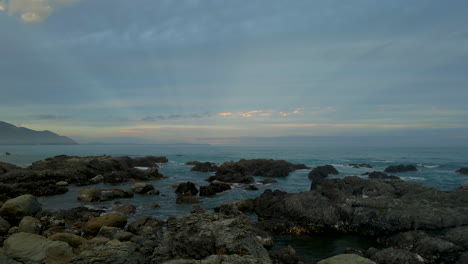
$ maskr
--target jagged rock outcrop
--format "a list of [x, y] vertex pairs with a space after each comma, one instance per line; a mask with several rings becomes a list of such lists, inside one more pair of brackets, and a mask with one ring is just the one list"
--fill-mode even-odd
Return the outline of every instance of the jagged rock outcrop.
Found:
[[[468, 189], [462, 187], [452, 191], [441, 191], [431, 188], [398, 180], [394, 181], [368, 180], [353, 176], [342, 179], [326, 179], [315, 185], [311, 191], [294, 194], [268, 190], [255, 200], [254, 208], [260, 220], [259, 224], [264, 228], [275, 232], [286, 233], [302, 233], [313, 232], [317, 230], [327, 230], [331, 232], [354, 232], [382, 238], [413, 230], [420, 230], [430, 234], [431, 240], [413, 239], [411, 250], [427, 257], [434, 255], [437, 261], [446, 260], [456, 260], [460, 255], [460, 247], [464, 248], [468, 230], [461, 228], [468, 225]], [[457, 238], [452, 231], [450, 240], [439, 234], [456, 227], [463, 235]], [[403, 246], [392, 241], [391, 245]]]
[[228, 216], [222, 213], [217, 213], [205, 211], [199, 207], [195, 207], [191, 214], [184, 216], [172, 217], [167, 220], [168, 231], [164, 234], [164, 238], [162, 242], [155, 250], [153, 260], [154, 263], [163, 263], [175, 259], [185, 259], [202, 260], [208, 258], [213, 255], [222, 255], [228, 257], [234, 255], [248, 256], [257, 260], [261, 263], [270, 263], [271, 261], [267, 251], [257, 239], [248, 220], [240, 215], [234, 216]]
[[249, 184], [254, 182], [253, 176], [276, 177], [283, 177], [288, 176], [290, 172], [300, 169], [307, 169], [308, 167], [302, 164], [293, 164], [283, 160], [261, 159], [246, 160], [242, 159], [237, 162], [225, 162], [217, 169], [216, 175], [209, 178], [210, 182], [217, 180], [222, 182], [235, 183], [244, 183]]

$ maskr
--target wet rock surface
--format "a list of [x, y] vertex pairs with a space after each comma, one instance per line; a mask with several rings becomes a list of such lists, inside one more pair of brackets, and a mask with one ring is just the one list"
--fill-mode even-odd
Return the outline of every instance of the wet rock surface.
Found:
[[416, 166], [412, 165], [394, 165], [387, 167], [384, 171], [384, 172], [393, 173], [399, 173], [413, 171], [417, 171], [417, 170]]
[[231, 189], [231, 187], [229, 184], [220, 182], [218, 181], [214, 181], [207, 186], [201, 186], [200, 189], [200, 196], [212, 196], [217, 194]]
[[258, 241], [254, 233], [248, 220], [240, 215], [236, 216], [229, 216], [224, 214], [205, 211], [199, 207], [195, 207], [192, 213], [186, 216], [172, 217], [167, 220], [168, 231], [164, 235], [161, 245], [155, 249], [153, 260], [156, 263], [161, 263], [174, 259], [190, 259], [201, 260], [209, 257], [213, 255], [230, 255], [239, 254], [243, 256], [249, 256], [260, 261], [269, 263], [270, 259], [267, 251]]
[[[37, 196], [43, 196], [63, 194], [68, 190], [65, 185], [57, 185], [58, 182], [66, 182], [67, 184], [86, 185], [94, 184], [99, 182], [112, 183], [112, 184], [126, 182], [133, 180], [150, 180], [163, 178], [164, 176], [158, 172], [157, 163], [167, 162], [167, 158], [150, 156], [137, 158], [101, 156], [80, 157], [61, 155], [35, 162], [27, 168], [20, 168], [14, 165], [4, 163], [0, 163], [0, 189], [7, 197], [12, 198], [24, 194], [31, 194]], [[134, 167], [151, 167], [147, 170], [141, 170]]]
[[218, 169], [218, 165], [214, 163], [208, 162], [191, 161], [184, 164], [189, 165], [195, 166], [191, 168], [191, 171], [206, 172], [216, 172]]
[[460, 168], [460, 169], [455, 172], [457, 172], [461, 174], [468, 175], [468, 167], [464, 167], [466, 168]]
[[283, 160], [261, 159], [246, 160], [242, 159], [237, 162], [226, 162], [220, 165], [215, 176], [210, 177], [209, 181], [217, 180], [222, 182], [235, 183], [244, 183], [249, 184], [254, 182], [253, 176], [276, 177], [285, 177], [295, 170], [303, 169], [307, 169], [308, 167], [302, 164], [293, 164]]
[[[303, 233], [327, 230], [331, 232], [353, 232], [378, 237], [390, 245], [405, 248], [421, 255], [431, 261], [444, 261], [451, 264], [460, 257], [461, 253], [467, 250], [466, 245], [468, 218], [468, 190], [461, 188], [451, 191], [440, 191], [435, 189], [401, 181], [364, 180], [358, 177], [347, 177], [343, 179], [326, 179], [315, 185], [311, 191], [302, 193], [290, 194], [284, 192], [267, 190], [255, 200], [255, 211], [259, 217], [261, 227], [279, 233]], [[415, 229], [425, 232], [426, 236], [411, 236], [407, 232]], [[457, 231], [450, 232], [455, 227]]]

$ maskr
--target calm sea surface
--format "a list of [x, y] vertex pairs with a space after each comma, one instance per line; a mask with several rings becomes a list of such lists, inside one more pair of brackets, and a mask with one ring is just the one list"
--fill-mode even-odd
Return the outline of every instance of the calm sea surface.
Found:
[[[131, 203], [138, 207], [136, 216], [149, 215], [165, 219], [170, 216], [188, 214], [191, 205], [176, 205], [173, 184], [190, 181], [199, 186], [208, 185], [205, 179], [214, 174], [189, 171], [192, 167], [183, 164], [188, 161], [207, 161], [219, 163], [227, 161], [236, 161], [242, 158], [247, 159], [261, 158], [282, 159], [295, 163], [302, 163], [312, 167], [320, 165], [331, 164], [339, 170], [340, 174], [332, 177], [340, 178], [351, 175], [360, 175], [365, 172], [385, 169], [388, 165], [405, 164], [413, 164], [418, 166], [418, 171], [396, 174], [404, 180], [446, 190], [454, 189], [468, 182], [468, 176], [455, 173], [457, 169], [468, 166], [468, 148], [396, 148], [318, 147], [257, 147], [190, 145], [78, 145], [74, 146], [0, 146], [0, 161], [12, 163], [24, 167], [35, 161], [62, 154], [81, 156], [109, 155], [114, 156], [128, 156], [133, 157], [151, 155], [162, 155], [168, 157], [170, 163], [162, 164], [160, 171], [167, 179], [150, 181], [162, 193], [158, 196], [143, 196], [137, 195], [133, 198], [118, 200], [123, 203]], [[278, 183], [267, 185], [258, 184], [259, 191], [247, 191], [241, 186], [212, 197], [200, 197], [200, 203], [204, 208], [210, 209], [225, 202], [257, 197], [266, 189], [278, 189], [290, 192], [301, 192], [309, 190], [310, 182], [307, 176], [309, 170], [299, 170], [284, 178], [278, 178]], [[319, 236], [313, 239], [282, 237], [277, 244], [292, 244], [307, 259], [316, 259], [339, 253], [345, 248], [353, 246], [367, 248], [369, 242], [357, 237], [350, 236], [331, 239]], [[54, 209], [71, 208], [84, 205], [110, 210], [115, 201], [103, 203], [84, 204], [77, 201], [77, 188], [90, 188], [70, 186], [70, 191], [63, 195], [39, 198], [45, 208]], [[353, 168], [348, 163], [367, 163], [377, 166], [373, 169]], [[100, 184], [98, 188], [130, 188], [131, 183], [115, 186]], [[161, 207], [157, 209], [149, 209], [147, 205], [158, 203]], [[4, 155], [5, 152], [11, 152], [11, 156]], [[255, 179], [261, 180], [262, 176]]]

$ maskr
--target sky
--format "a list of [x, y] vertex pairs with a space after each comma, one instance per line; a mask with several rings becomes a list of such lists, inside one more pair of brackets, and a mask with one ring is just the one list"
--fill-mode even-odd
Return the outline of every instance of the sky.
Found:
[[426, 137], [439, 140], [468, 142], [468, 15], [468, 2], [463, 0], [444, 1], [434, 0], [353, 0], [143, 0], [133, 1], [111, 0], [0, 0], [0, 120], [38, 130], [49, 130], [71, 137], [81, 143], [133, 141], [159, 143], [188, 143], [237, 144], [241, 138], [372, 137]]

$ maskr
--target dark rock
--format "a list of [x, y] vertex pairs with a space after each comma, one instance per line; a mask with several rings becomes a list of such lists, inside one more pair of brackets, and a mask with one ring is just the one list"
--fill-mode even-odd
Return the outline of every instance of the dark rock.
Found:
[[237, 162], [224, 162], [218, 169], [215, 176], [210, 177], [208, 181], [220, 180], [218, 181], [233, 183], [244, 183], [249, 184], [254, 182], [253, 176], [276, 177], [284, 177], [290, 175], [288, 174], [294, 170], [308, 168], [302, 164], [294, 164], [281, 160], [259, 159], [246, 160], [242, 159]]
[[178, 196], [176, 199], [176, 204], [194, 204], [199, 203], [199, 198], [196, 196]]
[[289, 247], [279, 249], [272, 252], [270, 254], [272, 261], [273, 264], [295, 264], [299, 263], [299, 259], [297, 255], [296, 256], [296, 252], [291, 246], [287, 246]]
[[103, 226], [113, 227], [124, 228], [127, 223], [127, 218], [125, 215], [118, 213], [112, 213], [105, 215], [94, 218], [89, 221], [88, 222], [83, 230], [85, 234], [93, 236], [96, 235]]
[[[463, 236], [465, 237], [465, 241], [468, 240], [467, 228], [460, 227], [449, 230], [447, 237], [435, 235], [431, 232], [417, 231], [410, 231], [397, 234], [383, 240], [388, 245], [395, 246], [401, 248], [410, 250], [420, 255], [431, 262], [435, 262], [454, 263], [463, 251]], [[462, 245], [457, 245], [445, 239], [446, 238], [450, 238], [455, 242], [461, 243]], [[462, 238], [461, 240], [456, 239], [458, 238]]]
[[316, 185], [317, 184], [321, 181], [327, 177], [331, 174], [339, 174], [339, 172], [334, 166], [330, 165], [326, 165], [322, 166], [319, 166], [313, 169], [308, 175], [309, 179], [312, 180], [312, 186]]
[[218, 170], [218, 166], [214, 163], [208, 162], [191, 161], [191, 162], [184, 163], [187, 165], [191, 165], [195, 166], [191, 169], [191, 171], [206, 172], [215, 172]]
[[399, 176], [389, 175], [383, 172], [375, 171], [373, 172], [367, 172], [361, 175], [367, 175], [369, 179], [375, 179], [392, 180], [400, 180]]
[[134, 183], [131, 188], [134, 193], [143, 194], [147, 194], [147, 193], [155, 190], [154, 186], [152, 184], [146, 183]]
[[209, 184], [211, 185], [205, 186], [201, 186], [200, 189], [200, 196], [212, 196], [218, 193], [226, 191], [231, 189], [230, 185], [229, 184], [216, 181], [213, 182]]
[[277, 180], [271, 179], [267, 179], [259, 181], [259, 183], [266, 184], [273, 184], [278, 182]]
[[251, 190], [255, 191], [258, 190], [258, 187], [254, 185], [250, 185], [246, 187], [245, 190]]
[[120, 189], [103, 189], [91, 188], [89, 189], [79, 189], [78, 192], [79, 193], [78, 200], [85, 202], [100, 202], [123, 198], [128, 198], [133, 197], [133, 193], [131, 191], [127, 191]]
[[137, 208], [135, 207], [137, 206], [129, 204], [127, 205], [123, 205], [115, 207], [111, 210], [115, 211], [128, 215], [135, 213]]
[[385, 169], [384, 172], [393, 173], [397, 173], [413, 171], [417, 171], [417, 170], [416, 166], [412, 165], [392, 165], [394, 166], [390, 166]]
[[161, 242], [163, 238], [163, 229], [165, 222], [159, 219], [150, 217], [140, 217], [132, 223], [127, 226], [127, 231], [133, 233], [134, 235], [131, 240], [139, 245], [140, 251], [148, 260], [152, 254], [154, 250]]
[[190, 259], [199, 260], [207, 258], [213, 255], [226, 256], [226, 257], [239, 254], [245, 257], [250, 256], [259, 260], [256, 262], [223, 262], [226, 263], [271, 263], [268, 253], [256, 237], [256, 233], [251, 228], [249, 221], [244, 216], [227, 216], [223, 214], [216, 214], [212, 212], [206, 212], [199, 208], [187, 216], [171, 217], [167, 220], [167, 225], [168, 229], [160, 246], [155, 249], [154, 253], [153, 263], [163, 263], [166, 261], [174, 259]]
[[21, 169], [21, 168], [15, 165], [3, 162], [0, 162], [0, 175], [7, 172], [14, 170], [16, 170]]
[[102, 226], [97, 235], [97, 237], [104, 237], [113, 240], [115, 239], [123, 242], [124, 241], [128, 241], [133, 237], [133, 233], [127, 232], [119, 228], [115, 227]]
[[4, 219], [1, 217], [0, 218], [0, 236], [1, 236], [8, 233], [8, 229], [9, 230], [11, 226], [10, 226], [9, 222], [8, 222]]
[[468, 167], [464, 167], [466, 168], [460, 168], [460, 169], [455, 172], [457, 172], [461, 174], [468, 175]]
[[91, 263], [110, 264], [142, 264], [146, 263], [144, 258], [142, 254], [138, 251], [138, 245], [132, 242], [121, 242], [117, 240], [112, 240], [102, 245], [91, 247], [81, 252], [80, 254], [70, 261], [70, 264], [87, 264]]
[[343, 179], [325, 179], [315, 186], [312, 191], [294, 194], [289, 194], [284, 192], [267, 190], [259, 197], [255, 199], [255, 210], [260, 220], [259, 224], [269, 230], [280, 232], [309, 232], [319, 229], [327, 229], [340, 230], [378, 236], [384, 236], [416, 229], [421, 230], [440, 230], [464, 225], [468, 225], [468, 189], [458, 189], [451, 191], [440, 191], [433, 188], [423, 186], [402, 181], [365, 180], [358, 177], [347, 177]]
[[190, 182], [185, 182], [187, 183], [183, 183], [179, 184], [175, 192], [178, 196], [194, 196], [198, 194], [198, 192], [199, 192], [194, 183]]
[[245, 199], [237, 202], [236, 203], [237, 208], [242, 212], [249, 212], [254, 210], [255, 202], [255, 200], [253, 199]]
[[348, 164], [348, 166], [350, 166], [354, 168], [373, 168], [374, 166], [369, 164], [363, 163], [359, 164], [351, 163], [353, 164]]

